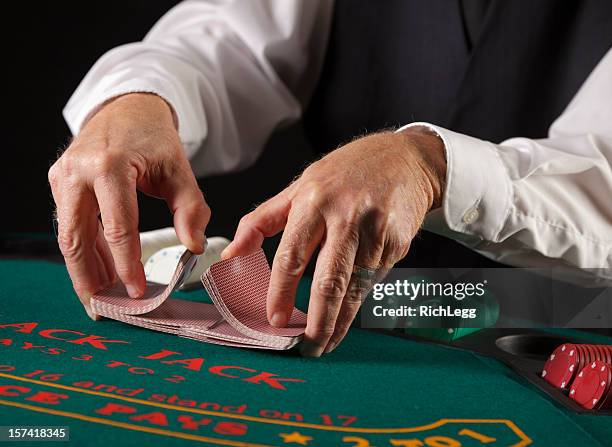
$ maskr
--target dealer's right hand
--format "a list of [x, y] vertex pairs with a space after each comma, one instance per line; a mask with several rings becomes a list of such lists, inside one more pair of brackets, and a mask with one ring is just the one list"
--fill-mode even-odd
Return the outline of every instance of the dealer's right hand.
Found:
[[210, 212], [184, 154], [169, 105], [157, 95], [137, 93], [121, 96], [106, 104], [91, 117], [67, 149], [49, 170], [49, 181], [57, 208], [58, 230], [58, 241], [76, 292], [90, 317], [96, 319], [89, 306], [89, 301], [92, 294], [120, 279], [125, 285], [130, 297], [141, 297], [145, 289], [145, 275], [140, 259], [141, 254], [138, 225], [137, 189], [146, 194], [164, 199], [174, 215], [174, 226], [181, 243], [194, 253], [202, 253], [204, 246], [204, 231], [210, 217]]

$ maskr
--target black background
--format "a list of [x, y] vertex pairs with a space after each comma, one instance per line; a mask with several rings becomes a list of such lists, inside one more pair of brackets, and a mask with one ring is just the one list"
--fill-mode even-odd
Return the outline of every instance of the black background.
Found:
[[[51, 218], [54, 207], [47, 181], [47, 170], [62, 149], [69, 143], [71, 135], [62, 115], [62, 109], [80, 81], [98, 58], [111, 48], [126, 43], [141, 40], [157, 19], [178, 2], [166, 0], [146, 1], [140, 0], [105, 2], [14, 2], [9, 13], [3, 13], [2, 41], [4, 68], [3, 117], [2, 174], [0, 182], [3, 199], [1, 207], [0, 234], [23, 232], [52, 232]], [[300, 125], [274, 136], [264, 154], [255, 166], [242, 172], [204, 179], [199, 182], [214, 213], [207, 234], [231, 237], [240, 217], [258, 203], [282, 189], [302, 168], [311, 155], [300, 134]], [[145, 230], [171, 225], [172, 219], [163, 202], [140, 196], [140, 227]]]

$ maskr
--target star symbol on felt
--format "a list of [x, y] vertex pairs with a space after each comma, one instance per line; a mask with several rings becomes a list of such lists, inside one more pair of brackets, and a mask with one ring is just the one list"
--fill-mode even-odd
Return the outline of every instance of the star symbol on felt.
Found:
[[283, 439], [284, 443], [295, 443], [306, 446], [313, 438], [309, 436], [303, 435], [296, 431], [291, 433], [280, 433], [279, 436]]

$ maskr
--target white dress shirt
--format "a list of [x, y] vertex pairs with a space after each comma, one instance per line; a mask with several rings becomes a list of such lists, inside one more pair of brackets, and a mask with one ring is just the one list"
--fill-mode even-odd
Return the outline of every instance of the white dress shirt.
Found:
[[[163, 97], [173, 108], [186, 153], [197, 176], [230, 171], [250, 165], [257, 159], [271, 133], [280, 126], [299, 118], [317, 79], [322, 64], [334, 5], [329, 0], [190, 0], [179, 4], [159, 20], [143, 41], [118, 47], [102, 56], [83, 80], [67, 104], [64, 115], [73, 133], [108, 99], [131, 92], [151, 92]], [[588, 268], [599, 269], [599, 275], [612, 279], [612, 53], [611, 49], [594, 70], [560, 117], [551, 125], [547, 138], [536, 140], [518, 137], [495, 144], [428, 124], [444, 141], [448, 165], [443, 207], [428, 214], [425, 228], [450, 237], [491, 258], [506, 264], [531, 267], [560, 266], [577, 273]]]

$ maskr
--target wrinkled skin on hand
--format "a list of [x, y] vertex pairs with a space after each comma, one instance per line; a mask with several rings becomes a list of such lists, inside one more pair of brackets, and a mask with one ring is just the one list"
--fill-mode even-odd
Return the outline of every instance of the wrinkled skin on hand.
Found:
[[180, 241], [195, 253], [202, 253], [204, 245], [204, 230], [210, 218], [210, 213], [183, 151], [170, 107], [159, 96], [148, 94], [129, 94], [117, 98], [106, 104], [91, 117], [67, 149], [49, 170], [49, 180], [57, 209], [59, 245], [76, 291], [90, 317], [95, 318], [88, 305], [92, 294], [109, 285], [119, 278], [125, 285], [131, 297], [140, 297], [145, 291], [145, 279], [140, 257], [141, 253], [138, 226], [137, 189], [148, 195], [164, 199], [174, 215], [174, 225]]
[[405, 256], [428, 211], [440, 205], [444, 186], [446, 167], [443, 142], [426, 128], [414, 127], [397, 133], [383, 132], [360, 138], [330, 153], [307, 168], [300, 177], [284, 190], [242, 218], [233, 242], [222, 254], [224, 258], [251, 253], [260, 247], [264, 239], [283, 231], [281, 241], [273, 262], [271, 282], [267, 298], [267, 313], [271, 324], [281, 327], [288, 322], [293, 308], [298, 283], [315, 250], [319, 248], [311, 292], [307, 325], [302, 351], [303, 355], [318, 356], [334, 349], [346, 334], [368, 290], [362, 285], [355, 286], [355, 277], [351, 279], [354, 265], [370, 269], [388, 269]]

